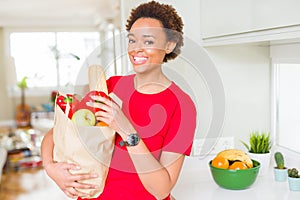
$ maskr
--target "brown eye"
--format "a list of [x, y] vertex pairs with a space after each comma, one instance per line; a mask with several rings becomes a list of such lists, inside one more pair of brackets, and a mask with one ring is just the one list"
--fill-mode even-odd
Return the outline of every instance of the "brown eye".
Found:
[[154, 42], [150, 40], [149, 40], [145, 41], [146, 46], [147, 45], [151, 45], [155, 43]]
[[131, 44], [135, 43], [135, 40], [131, 39], [128, 39], [128, 43]]

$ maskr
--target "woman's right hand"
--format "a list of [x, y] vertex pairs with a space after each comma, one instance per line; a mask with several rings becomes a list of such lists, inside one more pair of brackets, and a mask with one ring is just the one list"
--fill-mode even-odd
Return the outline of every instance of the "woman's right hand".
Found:
[[81, 168], [77, 165], [63, 162], [51, 162], [53, 163], [49, 163], [45, 166], [44, 167], [48, 175], [59, 187], [68, 197], [73, 198], [83, 197], [88, 197], [88, 194], [77, 190], [78, 189], [96, 189], [97, 187], [96, 185], [81, 183], [80, 182], [80, 181], [88, 179], [96, 178], [98, 176], [95, 174], [72, 174], [68, 171], [71, 170], [78, 170]]

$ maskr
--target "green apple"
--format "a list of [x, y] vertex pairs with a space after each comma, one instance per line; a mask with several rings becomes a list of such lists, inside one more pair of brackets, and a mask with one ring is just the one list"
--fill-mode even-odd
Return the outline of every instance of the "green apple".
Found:
[[96, 123], [96, 118], [93, 112], [87, 109], [79, 109], [73, 114], [72, 119], [72, 120], [76, 125], [81, 126], [94, 126]]

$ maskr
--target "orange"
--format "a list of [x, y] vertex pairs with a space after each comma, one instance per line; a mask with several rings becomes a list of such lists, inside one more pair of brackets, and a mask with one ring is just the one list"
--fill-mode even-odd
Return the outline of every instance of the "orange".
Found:
[[97, 122], [96, 126], [109, 126], [104, 122], [100, 121], [98, 122]]
[[220, 156], [216, 156], [212, 161], [212, 166], [219, 168], [226, 169], [228, 169], [229, 165], [229, 161], [225, 158]]
[[235, 170], [239, 170], [248, 169], [247, 165], [243, 162], [239, 161], [235, 161], [234, 163], [229, 166], [229, 169]]

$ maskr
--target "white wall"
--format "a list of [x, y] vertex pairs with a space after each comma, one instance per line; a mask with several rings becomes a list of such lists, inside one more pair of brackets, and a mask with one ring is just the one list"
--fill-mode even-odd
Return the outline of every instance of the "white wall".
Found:
[[5, 76], [6, 72], [5, 70], [5, 66], [4, 57], [5, 59], [4, 52], [4, 37], [3, 28], [0, 28], [0, 77], [1, 75], [0, 82], [0, 120], [6, 120], [11, 119], [13, 118], [13, 114], [12, 109], [13, 111], [13, 105], [12, 100], [8, 97], [7, 90], [6, 79], [7, 77]]
[[270, 81], [271, 71], [270, 73], [269, 54], [269, 47], [265, 46], [251, 46], [231, 45], [233, 46], [211, 47], [207, 48], [209, 54], [215, 63], [223, 81], [226, 98], [226, 117], [222, 134], [224, 136], [234, 136], [236, 147], [240, 148], [244, 148], [241, 144], [240, 140], [248, 141], [249, 133], [254, 130], [270, 131]]
[[180, 0], [158, 0], [163, 3], [170, 4], [176, 9], [178, 13], [182, 18], [184, 25], [184, 33], [185, 37], [187, 37], [197, 42], [201, 42], [201, 38], [200, 21], [201, 17], [200, 8], [201, 1], [197, 0], [186, 0], [188, 1]]
[[120, 1], [121, 5], [121, 29], [124, 30], [125, 30], [125, 26], [127, 22], [127, 20], [130, 14], [131, 10], [132, 9], [139, 5], [140, 3], [147, 2], [147, 0], [125, 0], [127, 1], [122, 0]]

